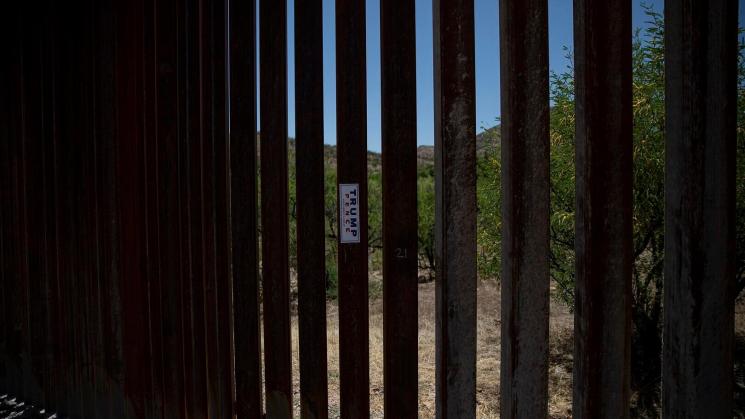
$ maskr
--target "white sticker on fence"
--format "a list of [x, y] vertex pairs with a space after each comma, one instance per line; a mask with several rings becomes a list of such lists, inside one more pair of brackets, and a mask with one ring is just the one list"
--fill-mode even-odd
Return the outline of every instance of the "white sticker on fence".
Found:
[[359, 243], [361, 232], [361, 221], [359, 213], [359, 184], [339, 184], [340, 232], [340, 243]]

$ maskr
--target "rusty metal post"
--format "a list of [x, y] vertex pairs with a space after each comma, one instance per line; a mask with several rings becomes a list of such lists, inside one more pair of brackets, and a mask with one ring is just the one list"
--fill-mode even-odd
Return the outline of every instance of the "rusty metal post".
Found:
[[44, 192], [44, 185], [42, 175], [43, 119], [42, 50], [43, 26], [39, 10], [24, 6], [21, 16], [23, 27], [20, 40], [23, 50], [22, 99], [20, 103], [23, 123], [23, 175], [25, 187], [22, 199], [26, 208], [26, 244], [24, 250], [28, 275], [27, 287], [22, 300], [27, 304], [27, 319], [24, 323], [27, 349], [25, 362], [29, 371], [24, 378], [24, 400], [41, 406], [44, 402], [42, 383], [47, 376], [44, 363], [44, 343], [46, 332], [44, 320], [46, 305], [40, 303], [43, 299], [45, 275], [44, 268], [45, 262], [43, 248], [43, 223], [45, 207], [42, 203]]
[[0, 345], [0, 392], [9, 393], [9, 381], [7, 365], [7, 356], [8, 352], [7, 339], [10, 320], [7, 313], [9, 303], [6, 299], [6, 289], [9, 285], [11, 275], [7, 252], [10, 246], [8, 238], [8, 221], [9, 213], [8, 209], [10, 198], [6, 185], [8, 177], [6, 169], [8, 165], [9, 121], [9, 101], [6, 86], [10, 81], [4, 65], [0, 70], [0, 138], [4, 139], [0, 143], [0, 308]]
[[82, 83], [84, 96], [82, 113], [84, 117], [85, 129], [79, 151], [82, 157], [81, 172], [81, 230], [82, 235], [80, 243], [83, 280], [83, 295], [84, 307], [83, 312], [85, 328], [81, 337], [87, 349], [84, 360], [84, 367], [82, 399], [83, 417], [97, 417], [102, 396], [102, 383], [99, 378], [102, 367], [101, 310], [102, 301], [99, 294], [100, 264], [100, 249], [98, 241], [98, 180], [97, 165], [99, 161], [96, 155], [99, 137], [96, 127], [97, 115], [100, 109], [97, 105], [98, 76], [96, 62], [99, 58], [95, 53], [97, 35], [95, 23], [95, 2], [91, 0], [82, 1], [81, 47], [83, 55], [79, 76], [83, 79]]
[[[15, 42], [11, 41], [8, 49], [11, 60], [9, 67], [9, 82], [7, 88], [7, 96], [10, 101], [9, 112], [8, 161], [9, 205], [9, 242], [15, 244], [9, 248], [9, 257], [10, 265], [8, 284], [6, 291], [8, 300], [17, 303], [8, 305], [7, 310], [7, 318], [9, 322], [7, 344], [9, 391], [15, 394], [22, 394], [23, 388], [23, 381], [21, 373], [21, 334], [22, 320], [19, 312], [20, 302], [22, 297], [21, 282], [21, 266], [19, 254], [21, 243], [18, 182], [20, 117], [19, 106], [16, 105], [21, 102], [18, 91], [18, 87], [22, 82], [20, 78], [20, 60], [18, 48]], [[11, 40], [18, 40], [14, 36]]]
[[733, 360], [735, 251], [735, 180], [738, 31], [737, 24], [738, 6], [735, 0], [669, 2], [665, 8], [666, 111], [665, 236], [665, 261], [663, 367], [663, 416], [683, 418], [732, 416], [733, 398]]
[[501, 418], [546, 418], [548, 409], [549, 295], [549, 207], [550, 193], [548, 41], [548, 5], [546, 0], [517, 1], [513, 0], [500, 0], [500, 13], [502, 136], [502, 273], [501, 390]]
[[[5, 115], [7, 134], [3, 141], [5, 169], [2, 174], [6, 185], [6, 200], [3, 204], [6, 210], [7, 240], [8, 245], [5, 280], [6, 284], [5, 288], [6, 300], [14, 303], [4, 307], [6, 323], [5, 351], [8, 391], [15, 395], [23, 395], [23, 381], [21, 361], [22, 340], [21, 333], [23, 322], [20, 310], [22, 306], [23, 290], [21, 286], [21, 261], [22, 235], [19, 208], [19, 182], [20, 148], [22, 132], [21, 106], [23, 102], [20, 89], [23, 84], [22, 74], [20, 38], [20, 24], [9, 19], [4, 26], [5, 33], [3, 45], [10, 61], [2, 67], [6, 78], [3, 84], [3, 99], [6, 103], [7, 111]], [[18, 6], [14, 5], [11, 11], [19, 16]]]
[[149, 322], [147, 326], [150, 338], [149, 379], [152, 384], [151, 390], [146, 396], [147, 405], [146, 416], [161, 417], [163, 413], [163, 360], [162, 306], [163, 298], [161, 293], [163, 277], [159, 258], [161, 242], [159, 234], [159, 215], [162, 198], [158, 186], [160, 175], [158, 150], [159, 146], [158, 81], [158, 24], [156, 14], [160, 0], [145, 0], [143, 8], [144, 12], [143, 55], [143, 100], [144, 126], [143, 137], [144, 147], [143, 198], [145, 209], [145, 234], [142, 244], [145, 248], [147, 295], [145, 300], [148, 306]]
[[238, 419], [248, 419], [260, 417], [262, 413], [259, 294], [258, 218], [256, 121], [257, 117], [256, 62], [256, 0], [242, 1], [231, 0], [229, 4], [229, 71], [230, 89], [229, 93], [230, 133], [231, 207], [233, 265], [235, 362], [236, 414]]
[[296, 154], [297, 231], [298, 307], [299, 330], [301, 418], [306, 419], [326, 419], [328, 414], [326, 295], [325, 238], [324, 149], [323, 110], [323, 21], [321, 0], [295, 0], [295, 32]]
[[[124, 417], [123, 380], [123, 358], [121, 343], [122, 336], [121, 295], [119, 288], [120, 263], [116, 238], [118, 220], [115, 167], [116, 158], [115, 125], [115, 66], [114, 62], [115, 48], [114, 2], [110, 0], [95, 1], [94, 9], [96, 73], [96, 114], [95, 127], [97, 136], [96, 143], [97, 202], [98, 218], [97, 240], [100, 254], [99, 261], [99, 296], [101, 300], [100, 325], [102, 352], [102, 363], [99, 379], [103, 393], [98, 401], [97, 416], [119, 419]], [[55, 182], [50, 181], [53, 190], [57, 190]], [[50, 225], [56, 225], [56, 217], [51, 220]], [[49, 161], [55, 162], [53, 153]]]
[[92, 29], [92, 0], [81, 1], [82, 10], [81, 41], [79, 45], [82, 54], [79, 76], [82, 80], [80, 84], [83, 95], [80, 113], [84, 127], [77, 151], [80, 157], [79, 176], [80, 197], [79, 204], [80, 229], [79, 254], [80, 266], [78, 270], [81, 281], [81, 319], [83, 326], [80, 337], [81, 345], [84, 349], [82, 361], [81, 388], [81, 417], [94, 417], [98, 395], [96, 373], [98, 366], [98, 334], [97, 327], [99, 306], [100, 302], [95, 291], [97, 284], [97, 271], [96, 260], [98, 251], [95, 241], [95, 184], [96, 180], [94, 164], [95, 160], [94, 151], [96, 137], [94, 132], [95, 120], [95, 83], [93, 44], [95, 38]]
[[184, 117], [182, 103], [185, 99], [185, 92], [179, 90], [180, 78], [184, 76], [180, 66], [183, 56], [179, 55], [179, 45], [183, 21], [181, 17], [183, 5], [175, 0], [158, 0], [155, 5], [156, 47], [155, 67], [156, 73], [157, 150], [156, 162], [158, 166], [157, 193], [159, 204], [157, 219], [159, 243], [160, 295], [162, 299], [161, 325], [163, 354], [158, 357], [162, 359], [163, 383], [163, 419], [176, 419], [185, 417], [184, 378], [183, 354], [182, 290], [187, 278], [181, 252], [182, 234], [180, 173], [181, 121]]
[[45, 52], [43, 59], [45, 71], [46, 100], [44, 110], [47, 120], [45, 127], [47, 131], [44, 151], [47, 212], [46, 227], [46, 244], [48, 283], [47, 309], [49, 333], [47, 337], [46, 356], [50, 366], [50, 375], [47, 382], [48, 386], [47, 403], [50, 410], [57, 412], [62, 404], [64, 395], [62, 376], [63, 367], [60, 361], [60, 349], [62, 341], [59, 335], [61, 331], [58, 326], [60, 309], [59, 289], [60, 281], [60, 227], [58, 222], [60, 205], [58, 197], [58, 131], [59, 123], [57, 119], [59, 113], [58, 104], [59, 81], [61, 74], [57, 50], [62, 43], [59, 38], [57, 30], [58, 20], [56, 13], [56, 7], [49, 1], [46, 5], [46, 15]]
[[416, 418], [418, 414], [418, 264], [417, 177], [416, 80], [415, 0], [381, 0], [381, 23], [382, 135], [383, 170], [383, 227], [384, 361], [385, 416], [389, 418]]
[[289, 219], [288, 213], [287, 116], [287, 73], [286, 4], [284, 0], [261, 0], [260, 5], [260, 69], [261, 139], [260, 143], [261, 175], [261, 226], [263, 282], [264, 347], [266, 396], [266, 413], [268, 418], [290, 418], [292, 413], [291, 344], [290, 325], [288, 250]]
[[52, 293], [53, 285], [56, 281], [57, 254], [56, 249], [56, 226], [54, 220], [56, 204], [54, 200], [54, 183], [52, 175], [53, 158], [54, 130], [54, 77], [55, 69], [52, 52], [55, 33], [53, 28], [52, 5], [50, 1], [46, 1], [42, 3], [42, 12], [41, 63], [42, 69], [41, 81], [42, 85], [42, 106], [41, 111], [43, 120], [42, 131], [42, 141], [39, 158], [41, 162], [40, 173], [43, 191], [40, 200], [44, 208], [41, 233], [41, 250], [44, 256], [44, 271], [43, 289], [40, 296], [44, 309], [42, 322], [45, 330], [41, 343], [43, 360], [45, 371], [42, 385], [44, 396], [44, 406], [51, 410], [55, 410], [57, 399], [57, 385], [55, 381], [56, 367], [54, 353], [56, 347], [53, 325], [56, 302]]
[[217, 196], [216, 173], [217, 165], [215, 153], [219, 127], [215, 89], [218, 82], [215, 77], [214, 62], [219, 59], [219, 52], [215, 48], [215, 4], [222, 0], [199, 0], [200, 35], [200, 125], [202, 140], [202, 177], [203, 251], [203, 267], [205, 286], [205, 336], [207, 363], [207, 374], [208, 418], [215, 418], [219, 417], [219, 354], [217, 283], [217, 249], [216, 222], [217, 215], [216, 200]]
[[58, 221], [62, 205], [58, 197], [59, 193], [58, 152], [59, 123], [58, 118], [60, 112], [59, 105], [60, 80], [62, 75], [58, 49], [65, 43], [57, 31], [59, 20], [56, 7], [52, 2], [47, 2], [45, 11], [47, 29], [44, 40], [46, 47], [44, 56], [45, 80], [47, 92], [44, 110], [47, 120], [46, 127], [48, 131], [44, 149], [46, 190], [47, 196], [46, 247], [49, 281], [47, 308], [49, 332], [47, 339], [46, 356], [52, 368], [47, 382], [50, 391], [47, 395], [47, 406], [55, 412], [61, 412], [65, 396], [64, 377], [65, 369], [61, 357], [64, 340], [62, 338], [60, 293], [62, 260], [60, 246], [61, 227]]
[[105, 266], [102, 260], [104, 248], [101, 238], [103, 218], [100, 193], [101, 173], [99, 167], [103, 162], [101, 151], [103, 142], [100, 123], [101, 115], [106, 112], [106, 107], [102, 107], [100, 99], [103, 88], [100, 80], [104, 77], [100, 72], [99, 39], [101, 29], [98, 24], [99, 6], [96, 2], [88, 1], [86, 5], [86, 24], [90, 74], [88, 79], [89, 120], [90, 138], [87, 145], [87, 190], [89, 213], [89, 236], [87, 244], [90, 268], [89, 298], [92, 304], [89, 310], [90, 327], [89, 340], [91, 347], [91, 356], [89, 361], [92, 368], [89, 386], [91, 390], [91, 396], [87, 403], [89, 415], [95, 417], [108, 414], [106, 406], [105, 359], [105, 351], [103, 327], [104, 311], [108, 304], [102, 293], [105, 282]]
[[145, 163], [144, 100], [143, 60], [144, 6], [142, 1], [118, 0], [116, 6], [117, 25], [116, 80], [117, 113], [116, 118], [116, 139], [118, 208], [120, 212], [120, 222], [117, 233], [121, 264], [120, 288], [122, 303], [122, 349], [124, 361], [124, 396], [126, 400], [126, 418], [140, 418], [150, 411], [148, 398], [153, 390], [150, 363], [149, 309], [142, 306], [148, 302], [148, 289], [145, 248], [146, 230], [146, 206], [142, 198], [146, 193]]
[[[55, 168], [56, 190], [55, 198], [58, 212], [57, 218], [59, 245], [57, 249], [59, 258], [58, 269], [57, 299], [60, 303], [57, 308], [56, 327], [56, 339], [59, 347], [58, 360], [58, 376], [61, 390], [60, 401], [56, 411], [61, 415], [68, 416], [72, 411], [72, 379], [73, 361], [71, 351], [72, 332], [73, 328], [70, 313], [69, 295], [68, 291], [71, 275], [71, 253], [72, 232], [70, 220], [71, 204], [70, 200], [69, 139], [69, 115], [75, 110], [72, 104], [73, 90], [73, 78], [71, 69], [72, 53], [72, 37], [70, 32], [65, 32], [60, 35], [55, 57], [57, 64], [58, 77], [55, 83], [55, 95], [58, 99], [56, 119], [58, 135], [55, 142], [57, 155]], [[59, 28], [68, 16], [61, 9], [57, 19]]]
[[[69, 286], [71, 275], [71, 248], [72, 236], [70, 219], [71, 205], [70, 199], [69, 140], [69, 126], [68, 119], [74, 108], [72, 100], [73, 96], [73, 80], [70, 63], [72, 59], [72, 36], [70, 32], [64, 32], [57, 43], [55, 59], [58, 76], [56, 81], [55, 95], [59, 101], [55, 117], [57, 124], [56, 154], [57, 154], [55, 171], [56, 189], [55, 200], [57, 201], [59, 242], [58, 251], [58, 281], [56, 293], [59, 301], [56, 314], [56, 338], [59, 349], [58, 360], [58, 380], [61, 391], [57, 412], [66, 416], [72, 414], [72, 364], [71, 346], [73, 325], [70, 317]], [[60, 11], [56, 20], [60, 24], [68, 18], [67, 13]]]
[[191, 191], [192, 187], [191, 157], [193, 116], [191, 110], [194, 94], [192, 89], [194, 76], [189, 63], [194, 62], [191, 41], [193, 33], [189, 20], [193, 9], [193, 1], [178, 2], [177, 25], [177, 89], [179, 93], [178, 108], [178, 140], [179, 226], [180, 236], [179, 257], [182, 262], [181, 273], [180, 300], [182, 366], [183, 370], [181, 393], [182, 391], [184, 417], [200, 417], [197, 413], [199, 409], [194, 408], [199, 398], [195, 396], [195, 381], [193, 318], [193, 292], [192, 225]]
[[[9, 144], [11, 140], [11, 103], [9, 89], [12, 81], [7, 66], [0, 66], [0, 136], [4, 140], [0, 142], [0, 306], [0, 390], [6, 394], [11, 392], [12, 383], [9, 364], [11, 325], [12, 316], [10, 312], [9, 296], [13, 278], [11, 248], [11, 220], [10, 167], [10, 155]], [[8, 29], [7, 21], [3, 20], [2, 46], [6, 45], [6, 40], [11, 38], [4, 33]]]
[[203, 50], [200, 17], [201, 0], [186, 0], [186, 5], [187, 83], [186, 87], [188, 124], [186, 129], [188, 138], [188, 170], [189, 184], [188, 197], [189, 214], [190, 272], [191, 285], [189, 302], [191, 306], [190, 358], [191, 368], [187, 378], [187, 387], [191, 377], [191, 397], [190, 412], [194, 418], [204, 419], [209, 417], [208, 402], [207, 372], [208, 366], [206, 335], [206, 268], [203, 254], [205, 246], [203, 225], [205, 221], [203, 206], [205, 199], [203, 184], [203, 156], [205, 148], [202, 136], [202, 103], [201, 82], [202, 74], [200, 57]]
[[476, 405], [476, 217], [476, 157], [474, 35], [474, 0], [433, 0], [434, 31], [435, 117], [435, 170], [436, 206], [435, 211], [436, 275], [436, 407], [437, 418], [474, 418]]
[[629, 417], [632, 244], [632, 123], [631, 2], [627, 0], [574, 0], [576, 99], [576, 243], [575, 339], [573, 413], [576, 418]]
[[365, 2], [361, 0], [343, 0], [336, 2], [336, 54], [337, 134], [337, 171], [339, 216], [338, 225], [338, 288], [340, 355], [340, 393], [341, 417], [347, 419], [369, 417], [369, 346], [368, 315], [367, 178], [366, 46], [365, 32], [366, 24]]
[[87, 357], [89, 353], [87, 311], [90, 305], [87, 294], [90, 275], [87, 263], [88, 251], [86, 247], [87, 233], [85, 196], [86, 184], [86, 143], [89, 139], [87, 88], [89, 76], [85, 23], [86, 12], [82, 0], [70, 3], [69, 11], [70, 61], [71, 68], [68, 81], [71, 92], [69, 98], [66, 135], [67, 156], [65, 162], [68, 175], [68, 187], [66, 191], [69, 210], [68, 216], [69, 228], [69, 266], [69, 276], [67, 286], [67, 297], [69, 302], [68, 319], [72, 326], [71, 330], [70, 349], [72, 387], [70, 394], [70, 416], [83, 417], [89, 413], [85, 410], [87, 400], [90, 396], [87, 391], [87, 377], [90, 371]]
[[[8, 191], [8, 241], [15, 244], [9, 247], [8, 261], [9, 265], [6, 293], [6, 298], [10, 301], [19, 302], [21, 293], [19, 273], [20, 267], [18, 251], [21, 241], [19, 231], [17, 167], [18, 159], [19, 108], [18, 86], [21, 82], [20, 77], [20, 60], [15, 32], [11, 30], [7, 48], [11, 63], [7, 65], [8, 80], [4, 94], [9, 102], [8, 109], [7, 173]], [[20, 339], [19, 332], [20, 320], [17, 311], [19, 304], [11, 304], [6, 307], [6, 317], [8, 324], [6, 345], [9, 391], [15, 394], [20, 394], [22, 390], [22, 379], [20, 373]], [[16, 26], [9, 23], [8, 27], [13, 28]]]
[[33, 53], [27, 41], [31, 36], [29, 16], [25, 16], [22, 8], [21, 16], [16, 23], [18, 27], [16, 42], [18, 46], [18, 76], [16, 89], [17, 93], [18, 121], [18, 130], [15, 135], [16, 145], [16, 194], [18, 241], [16, 247], [18, 258], [18, 287], [19, 293], [14, 303], [16, 307], [16, 320], [17, 334], [19, 338], [18, 347], [20, 374], [20, 389], [19, 396], [25, 400], [32, 399], [33, 375], [31, 359], [32, 338], [30, 293], [32, 280], [31, 276], [32, 270], [30, 252], [32, 244], [29, 237], [29, 225], [36, 220], [29, 220], [29, 196], [32, 192], [30, 187], [29, 152], [36, 133], [29, 132], [32, 115], [30, 92], [25, 89], [27, 83], [33, 83], [28, 81], [28, 74], [34, 74], [29, 69], [34, 67], [29, 56]]
[[213, 0], [211, 4], [211, 45], [212, 61], [211, 66], [212, 88], [212, 120], [214, 175], [215, 280], [215, 295], [217, 322], [216, 357], [217, 392], [215, 401], [218, 407], [217, 418], [233, 419], [235, 400], [233, 325], [233, 287], [232, 268], [231, 221], [230, 204], [231, 200], [230, 159], [230, 144], [228, 136], [228, 53], [227, 46], [228, 24], [228, 0]]

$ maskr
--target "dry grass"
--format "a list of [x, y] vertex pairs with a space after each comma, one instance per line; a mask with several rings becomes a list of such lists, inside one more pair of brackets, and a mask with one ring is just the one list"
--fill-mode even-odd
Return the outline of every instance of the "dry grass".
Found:
[[[480, 282], [478, 293], [477, 417], [481, 419], [499, 418], [500, 322], [500, 295], [498, 286], [492, 281]], [[549, 390], [549, 418], [571, 418], [573, 327], [573, 316], [563, 304], [552, 301], [551, 311]], [[435, 302], [434, 283], [419, 285], [419, 418], [434, 418], [435, 370]], [[370, 300], [370, 342], [369, 346], [370, 364], [370, 418], [383, 418], [383, 332], [382, 301], [379, 296]], [[338, 354], [339, 346], [337, 305], [330, 301], [327, 305], [328, 339], [329, 414], [330, 418], [339, 418], [339, 369]], [[735, 392], [736, 412], [745, 412], [745, 335], [745, 298], [739, 298], [735, 308], [735, 370], [736, 384]], [[294, 417], [299, 417], [298, 325], [296, 308], [293, 303], [292, 328], [293, 356], [293, 401], [295, 405]], [[373, 275], [370, 281], [380, 281], [379, 276]], [[379, 289], [379, 284], [372, 284], [372, 289]], [[737, 417], [745, 417], [743, 413]]]
[[[477, 417], [481, 419], [499, 418], [500, 329], [499, 308], [500, 296], [498, 287], [494, 282], [486, 281], [479, 285], [478, 299]], [[552, 302], [549, 407], [550, 418], [571, 418], [572, 316], [565, 307]], [[419, 285], [419, 417], [432, 419], [435, 415], [435, 293], [434, 283]], [[370, 367], [370, 418], [383, 418], [383, 330], [382, 299], [376, 298], [370, 301], [370, 341], [369, 345]], [[338, 354], [339, 346], [337, 305], [333, 302], [327, 304], [328, 338], [329, 412], [331, 418], [339, 418], [339, 369]], [[295, 404], [295, 416], [299, 418], [299, 390], [297, 313], [293, 311], [292, 323], [293, 355], [293, 400]]]

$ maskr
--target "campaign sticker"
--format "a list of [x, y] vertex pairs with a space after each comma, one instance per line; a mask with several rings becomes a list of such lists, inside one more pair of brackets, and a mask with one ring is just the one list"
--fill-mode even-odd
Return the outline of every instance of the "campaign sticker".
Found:
[[361, 221], [359, 211], [359, 184], [339, 184], [340, 234], [340, 243], [359, 243], [361, 234]]

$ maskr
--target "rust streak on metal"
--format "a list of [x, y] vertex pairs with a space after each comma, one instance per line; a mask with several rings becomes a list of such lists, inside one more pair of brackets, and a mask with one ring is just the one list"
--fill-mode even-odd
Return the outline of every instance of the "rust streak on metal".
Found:
[[259, 301], [258, 215], [257, 160], [256, 125], [257, 114], [256, 65], [256, 0], [244, 1], [231, 0], [229, 7], [230, 89], [229, 95], [230, 111], [231, 207], [233, 262], [235, 364], [236, 400], [236, 414], [238, 419], [248, 419], [260, 417], [262, 413]]
[[576, 99], [576, 241], [575, 342], [573, 415], [578, 418], [607, 418], [629, 417], [630, 377], [632, 238], [632, 127], [631, 2], [627, 0], [574, 0]]
[[436, 283], [436, 413], [438, 419], [475, 418], [476, 409], [476, 156], [474, 38], [474, 4], [472, 0], [435, 0], [433, 4], [435, 79], [435, 180], [436, 200], [435, 207]]
[[738, 31], [737, 26], [738, 4], [733, 0], [668, 2], [665, 9], [666, 136], [665, 205], [665, 260], [662, 403], [663, 416], [681, 418], [732, 417], [733, 397], [734, 284], [735, 272], [735, 181]]
[[367, 220], [367, 144], [366, 79], [365, 2], [361, 0], [344, 0], [336, 2], [336, 43], [337, 151], [337, 184], [358, 184], [359, 243], [341, 243], [341, 220], [339, 220], [338, 269], [339, 280], [338, 285], [340, 356], [340, 391], [341, 417], [347, 419], [369, 417], [368, 277]]
[[417, 168], [415, 0], [396, 1], [382, 0], [381, 6], [382, 145], [383, 159], [383, 230], [384, 356], [385, 416], [389, 418], [416, 418], [418, 414], [418, 300]]
[[500, 0], [501, 83], [502, 116], [501, 120], [502, 156], [502, 266], [501, 403], [500, 410], [503, 418], [545, 418], [548, 413], [549, 297], [549, 159], [548, 5], [546, 0], [515, 1]]
[[260, 143], [261, 175], [261, 221], [263, 295], [266, 414], [268, 418], [290, 418], [292, 414], [291, 341], [290, 329], [288, 237], [289, 231], [288, 202], [287, 125], [287, 76], [286, 1], [262, 0], [260, 4], [260, 51], [261, 139]]
[[295, 0], [295, 13], [296, 149], [297, 236], [299, 345], [300, 357], [300, 411], [302, 419], [326, 419], [328, 415], [328, 404], [326, 300], [324, 175], [323, 94], [323, 77], [322, 0]]

